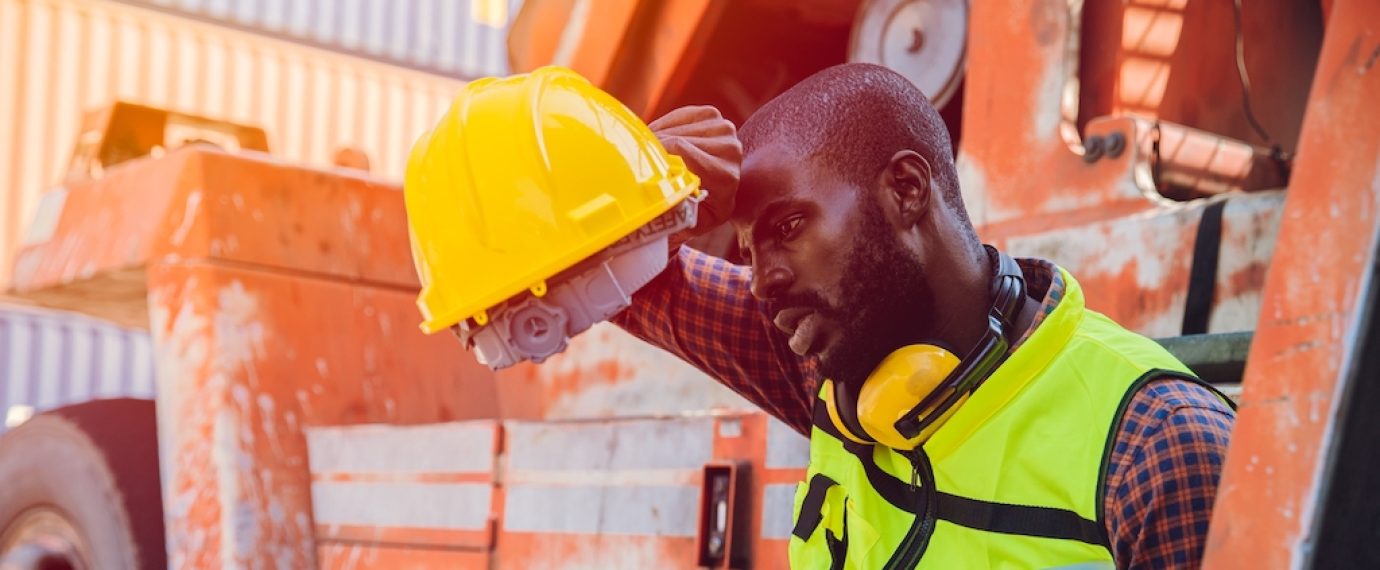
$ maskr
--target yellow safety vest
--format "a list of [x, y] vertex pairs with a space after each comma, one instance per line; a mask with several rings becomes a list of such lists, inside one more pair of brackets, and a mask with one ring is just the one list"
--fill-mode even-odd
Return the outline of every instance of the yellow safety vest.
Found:
[[790, 556], [792, 568], [1049, 568], [1089, 564], [1111, 568], [1112, 556], [1103, 525], [1104, 474], [1117, 424], [1132, 395], [1148, 380], [1172, 376], [1202, 383], [1180, 362], [1153, 341], [1130, 332], [1099, 313], [1086, 309], [1079, 284], [1060, 268], [1066, 287], [1064, 299], [923, 447], [937, 483], [930, 489], [916, 480], [918, 469], [909, 458], [888, 448], [859, 444], [840, 436], [817, 401], [811, 443], [811, 460], [806, 480], [798, 485]]

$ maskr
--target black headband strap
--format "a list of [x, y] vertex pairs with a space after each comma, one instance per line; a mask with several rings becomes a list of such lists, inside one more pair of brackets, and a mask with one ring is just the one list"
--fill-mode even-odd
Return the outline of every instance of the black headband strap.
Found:
[[[988, 314], [988, 328], [978, 343], [940, 385], [893, 425], [906, 438], [916, 437], [931, 425], [963, 396], [973, 391], [1004, 361], [1010, 346], [1019, 334], [1014, 324], [1024, 306], [1026, 296], [1024, 278], [1019, 266], [1013, 259], [990, 246], [985, 245], [990, 255], [996, 257], [991, 293], [993, 303]], [[921, 414], [932, 407], [932, 412]]]

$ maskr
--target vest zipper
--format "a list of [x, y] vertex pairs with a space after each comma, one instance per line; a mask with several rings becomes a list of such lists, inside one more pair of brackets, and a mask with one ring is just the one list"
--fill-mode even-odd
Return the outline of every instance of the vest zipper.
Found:
[[[913, 494], [923, 501], [923, 505], [917, 505], [915, 519], [895, 551], [884, 567], [885, 570], [913, 570], [921, 559], [934, 532], [937, 518], [936, 509], [938, 498], [932, 466], [928, 457], [920, 447], [904, 455], [910, 459], [912, 466], [911, 488], [920, 492]], [[919, 488], [915, 487], [918, 479], [920, 484]]]

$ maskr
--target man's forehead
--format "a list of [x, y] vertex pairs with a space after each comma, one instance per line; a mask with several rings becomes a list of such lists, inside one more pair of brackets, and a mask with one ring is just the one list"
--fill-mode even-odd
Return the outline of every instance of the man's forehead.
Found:
[[742, 168], [742, 177], [735, 203], [735, 210], [732, 217], [735, 224], [749, 224], [762, 213], [763, 209], [775, 201], [796, 197], [809, 191], [807, 182], [815, 169], [797, 151], [784, 144], [777, 143], [754, 149], [745, 156]]

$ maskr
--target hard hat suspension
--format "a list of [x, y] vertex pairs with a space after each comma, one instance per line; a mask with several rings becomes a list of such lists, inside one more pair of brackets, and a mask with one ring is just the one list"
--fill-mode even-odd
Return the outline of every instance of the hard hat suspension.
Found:
[[699, 202], [705, 193], [701, 192], [687, 198], [667, 212], [599, 253], [552, 278], [547, 292], [542, 298], [526, 292], [488, 310], [489, 322], [482, 326], [468, 319], [459, 325], [459, 336], [467, 346], [471, 346], [479, 362], [495, 370], [526, 361], [540, 363], [549, 357], [564, 350], [568, 340], [598, 322], [606, 320], [631, 304], [633, 293], [649, 282], [668, 265], [668, 239], [672, 233], [695, 226]]

